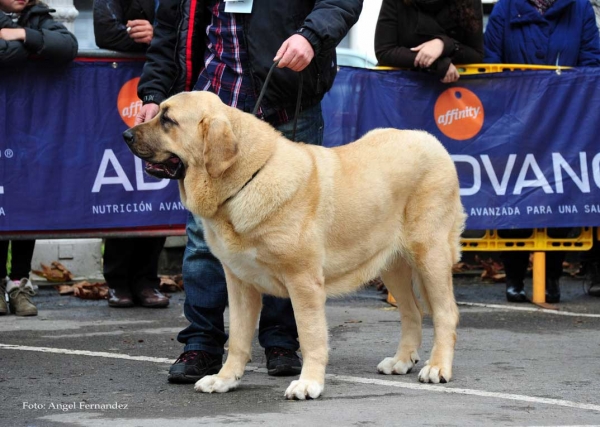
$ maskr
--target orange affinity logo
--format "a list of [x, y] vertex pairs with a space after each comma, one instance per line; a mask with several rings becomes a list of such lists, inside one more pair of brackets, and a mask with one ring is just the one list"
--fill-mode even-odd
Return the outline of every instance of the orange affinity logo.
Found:
[[484, 111], [483, 106], [479, 98], [471, 91], [464, 88], [456, 87], [445, 90], [438, 98], [434, 107], [434, 118], [438, 127], [443, 134], [452, 139], [459, 140], [465, 140], [473, 137], [481, 130], [484, 119]]
[[119, 92], [117, 100], [117, 107], [122, 120], [130, 127], [134, 127], [135, 118], [142, 108], [142, 102], [137, 95], [137, 91], [138, 83], [140, 79], [137, 77], [126, 82], [122, 87]]

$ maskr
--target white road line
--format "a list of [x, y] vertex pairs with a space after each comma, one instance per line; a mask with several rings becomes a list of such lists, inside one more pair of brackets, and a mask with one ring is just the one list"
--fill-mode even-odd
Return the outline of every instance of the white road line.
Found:
[[600, 318], [600, 314], [580, 313], [545, 309], [537, 307], [523, 306], [502, 305], [498, 304], [475, 303], [465, 302], [457, 302], [458, 306], [463, 306], [480, 307], [497, 309], [519, 311], [534, 312], [538, 312], [564, 316], [579, 317]]
[[479, 390], [455, 388], [425, 384], [408, 383], [385, 380], [363, 378], [347, 376], [333, 375], [327, 375], [327, 377], [336, 380], [355, 383], [379, 385], [416, 390], [424, 390], [443, 393], [469, 395], [527, 402], [534, 403], [538, 403], [568, 407], [573, 408], [600, 411], [600, 405], [587, 404], [564, 400], [503, 393], [483, 391]]
[[22, 346], [18, 345], [2, 344], [0, 342], [0, 349], [20, 350], [27, 351], [34, 351], [47, 353], [66, 354], [109, 358], [130, 360], [172, 364], [175, 359], [160, 358], [141, 356], [132, 356], [123, 354], [104, 352], [97, 352], [81, 350], [76, 350], [56, 348], [38, 347]]
[[[416, 383], [409, 383], [396, 381], [356, 377], [332, 374], [327, 374], [326, 377], [328, 379], [351, 383], [375, 385], [408, 389], [420, 391], [428, 391], [441, 393], [469, 395], [481, 397], [486, 397], [500, 399], [552, 405], [579, 409], [592, 410], [600, 412], [600, 405], [589, 404], [557, 399], [545, 398], [520, 395], [450, 387]], [[119, 359], [160, 363], [173, 363], [173, 359], [142, 356], [132, 356], [124, 354], [55, 348], [25, 346], [5, 344], [0, 344], [0, 349], [43, 352], [50, 353], [78, 355]], [[246, 371], [262, 372], [267, 369], [249, 366]]]

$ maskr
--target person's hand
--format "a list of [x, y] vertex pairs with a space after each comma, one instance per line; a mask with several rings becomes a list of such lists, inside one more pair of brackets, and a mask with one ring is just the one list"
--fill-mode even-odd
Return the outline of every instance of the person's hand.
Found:
[[22, 28], [2, 28], [4, 29], [0, 29], [0, 39], [2, 39], [8, 41], [12, 41], [19, 40], [24, 41], [26, 36], [25, 30]]
[[152, 103], [147, 104], [143, 105], [140, 111], [137, 115], [135, 119], [134, 125], [138, 125], [149, 121], [157, 115], [159, 111], [159, 105]]
[[277, 68], [289, 68], [295, 71], [301, 71], [309, 65], [314, 56], [314, 51], [310, 43], [306, 38], [298, 34], [294, 34], [285, 41], [280, 48], [275, 56], [274, 61], [280, 60]]
[[152, 39], [153, 35], [153, 29], [152, 25], [149, 21], [145, 20], [129, 20], [126, 24], [128, 31], [129, 36], [137, 43], [149, 44]]
[[441, 55], [443, 51], [444, 47], [443, 40], [436, 38], [410, 49], [414, 52], [418, 52], [414, 62], [415, 67], [427, 68], [431, 66], [435, 60], [437, 60]]
[[455, 66], [451, 63], [447, 71], [445, 76], [441, 81], [441, 82], [446, 83], [451, 83], [457, 81], [460, 77], [458, 71]]

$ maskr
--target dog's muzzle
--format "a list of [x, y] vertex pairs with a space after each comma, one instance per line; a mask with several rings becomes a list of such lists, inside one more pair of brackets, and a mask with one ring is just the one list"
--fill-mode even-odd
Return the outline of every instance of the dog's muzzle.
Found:
[[122, 134], [125, 141], [128, 146], [130, 146], [134, 143], [135, 139], [135, 136], [131, 129], [128, 129]]

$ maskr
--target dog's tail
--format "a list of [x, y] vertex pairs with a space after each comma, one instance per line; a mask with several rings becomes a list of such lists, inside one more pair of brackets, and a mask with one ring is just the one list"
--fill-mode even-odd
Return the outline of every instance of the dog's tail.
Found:
[[459, 262], [461, 259], [462, 254], [461, 237], [465, 229], [467, 215], [461, 202], [459, 196], [456, 205], [456, 211], [455, 220], [452, 228], [449, 234], [449, 241], [450, 247], [454, 249], [452, 257], [452, 263], [453, 265]]

